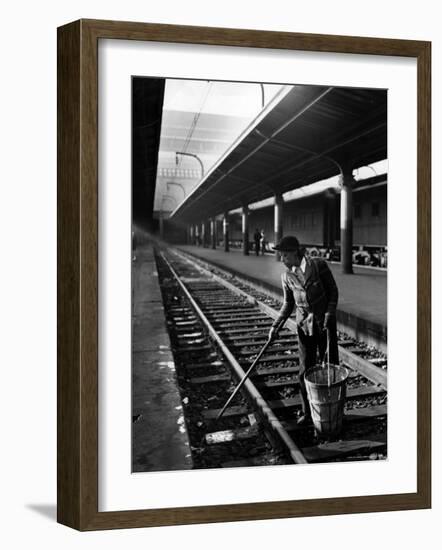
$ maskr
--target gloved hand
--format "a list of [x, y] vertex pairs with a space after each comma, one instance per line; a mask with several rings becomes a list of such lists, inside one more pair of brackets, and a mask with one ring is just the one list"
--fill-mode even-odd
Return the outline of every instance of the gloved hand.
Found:
[[276, 339], [278, 335], [279, 329], [278, 327], [273, 327], [273, 325], [270, 329], [268, 337], [269, 340], [273, 340], [272, 341]]
[[329, 330], [333, 328], [334, 325], [335, 327], [335, 315], [331, 313], [327, 312], [324, 317], [324, 323], [323, 328], [324, 330], [329, 329]]

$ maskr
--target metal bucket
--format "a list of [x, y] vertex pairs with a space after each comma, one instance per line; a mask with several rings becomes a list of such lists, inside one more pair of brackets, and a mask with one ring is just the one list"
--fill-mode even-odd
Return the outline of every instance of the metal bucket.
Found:
[[346, 400], [346, 383], [348, 376], [348, 371], [345, 367], [332, 365], [329, 365], [324, 367], [320, 366], [309, 370], [305, 375], [305, 383], [310, 406], [313, 424], [318, 435], [330, 438], [335, 437], [340, 433], [342, 426], [345, 398]]

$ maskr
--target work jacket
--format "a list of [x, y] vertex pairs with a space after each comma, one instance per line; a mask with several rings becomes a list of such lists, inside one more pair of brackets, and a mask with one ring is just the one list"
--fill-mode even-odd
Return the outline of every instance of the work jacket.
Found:
[[284, 298], [283, 304], [278, 317], [273, 324], [274, 327], [281, 327], [296, 307], [295, 319], [298, 327], [302, 328], [309, 335], [313, 335], [314, 324], [322, 328], [326, 312], [335, 316], [338, 299], [338, 290], [332, 273], [325, 260], [318, 258], [305, 258], [306, 264], [304, 273], [297, 273], [289, 269], [281, 276]]

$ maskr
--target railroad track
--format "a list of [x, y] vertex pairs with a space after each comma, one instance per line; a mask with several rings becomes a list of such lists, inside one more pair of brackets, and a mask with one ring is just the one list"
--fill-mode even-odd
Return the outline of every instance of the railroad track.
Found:
[[196, 264], [180, 253], [168, 250], [157, 254], [157, 263], [185, 413], [196, 468], [374, 459], [386, 457], [387, 388], [385, 371], [358, 355], [358, 350], [344, 340], [340, 341], [340, 358], [350, 371], [343, 430], [338, 441], [326, 441], [318, 438], [312, 426], [300, 428], [295, 421], [301, 406], [299, 394], [297, 342], [294, 321], [288, 320], [284, 328], [262, 357], [254, 373], [245, 385], [241, 395], [236, 397], [221, 419], [217, 420], [218, 413], [242, 376], [267, 339], [268, 330], [279, 310], [267, 299], [258, 299], [250, 289], [242, 288]]

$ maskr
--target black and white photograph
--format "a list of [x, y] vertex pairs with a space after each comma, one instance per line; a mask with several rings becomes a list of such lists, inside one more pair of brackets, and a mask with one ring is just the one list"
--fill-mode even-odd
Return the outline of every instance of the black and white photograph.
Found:
[[388, 202], [387, 89], [334, 86], [318, 84], [214, 81], [132, 76], [132, 240], [131, 259], [132, 295], [132, 472], [148, 472], [315, 464], [319, 463], [387, 460], [387, 283], [388, 261], [387, 209]]

